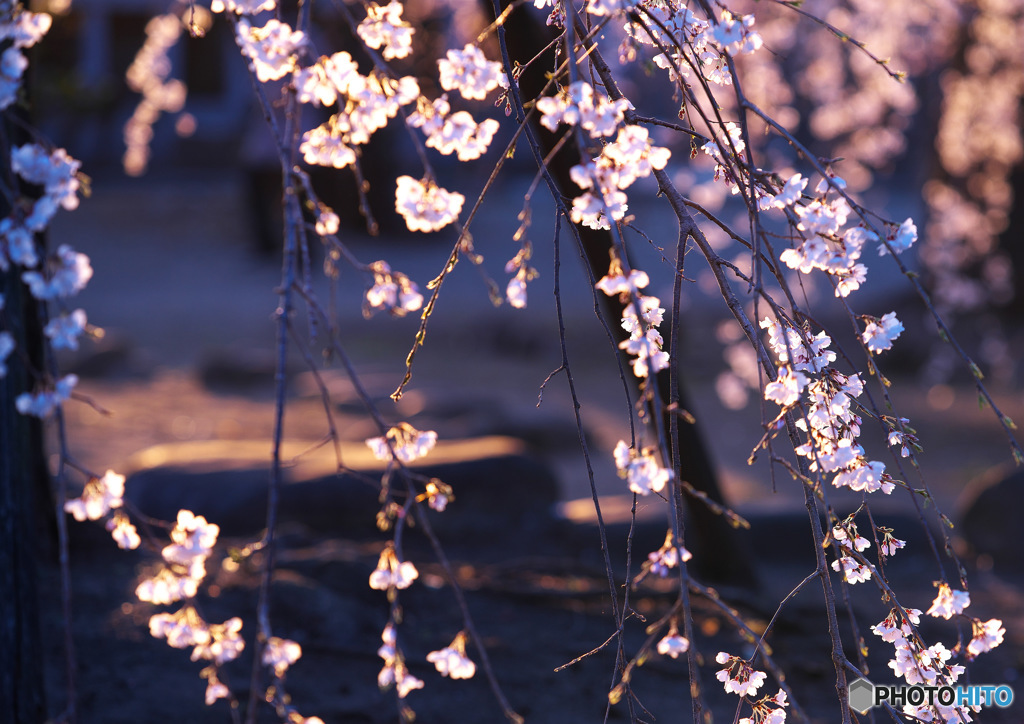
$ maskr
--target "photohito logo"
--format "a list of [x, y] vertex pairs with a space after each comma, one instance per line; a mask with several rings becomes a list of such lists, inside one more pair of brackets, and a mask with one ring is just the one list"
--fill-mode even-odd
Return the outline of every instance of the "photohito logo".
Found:
[[1007, 685], [936, 686], [876, 685], [864, 678], [859, 678], [848, 685], [848, 699], [850, 708], [864, 715], [871, 708], [887, 703], [896, 709], [900, 709], [905, 705], [917, 706], [938, 704], [944, 706], [969, 706], [984, 707], [993, 706], [1004, 708], [1010, 706], [1014, 698], [1013, 689]]

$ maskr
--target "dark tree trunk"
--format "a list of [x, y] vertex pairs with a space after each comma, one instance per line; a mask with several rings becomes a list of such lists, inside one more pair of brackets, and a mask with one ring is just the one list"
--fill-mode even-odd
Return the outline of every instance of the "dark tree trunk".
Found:
[[3, 313], [9, 331], [15, 336], [18, 349], [8, 360], [8, 373], [0, 382], [0, 721], [22, 724], [37, 724], [45, 720], [45, 704], [42, 667], [43, 651], [40, 634], [37, 593], [37, 539], [40, 501], [36, 490], [40, 487], [41, 435], [38, 421], [20, 414], [15, 407], [15, 398], [30, 387], [29, 373], [17, 356], [32, 346], [32, 334], [26, 334], [32, 325], [34, 300], [29, 298], [19, 277], [19, 270], [13, 268], [0, 276], [0, 292], [6, 300]]
[[[703, 579], [740, 585], [751, 585], [756, 580], [736, 531], [722, 516], [712, 511], [702, 502], [696, 501], [690, 507], [687, 546], [695, 553], [692, 568]], [[676, 443], [680, 451], [682, 479], [720, 505], [725, 503], [711, 458], [697, 425], [680, 419]], [[505, 22], [506, 38], [511, 59], [524, 64], [543, 50], [553, 37], [552, 33], [528, 7], [513, 11]], [[583, 244], [585, 257], [595, 278], [603, 277], [608, 271], [613, 240], [609, 232], [577, 226]], [[563, 196], [576, 196], [581, 190], [570, 180], [570, 169], [581, 162], [575, 143], [566, 143], [550, 162], [550, 171]], [[554, 69], [554, 50], [550, 49], [521, 75], [519, 83], [524, 101], [538, 98], [547, 79], [544, 74]], [[620, 342], [629, 336], [618, 323], [624, 308], [618, 298], [601, 295], [604, 315]], [[559, 137], [539, 125], [536, 114], [534, 127], [539, 134], [545, 155], [554, 148]], [[656, 381], [660, 398], [666, 401], [670, 399], [670, 375], [668, 368], [657, 374]], [[685, 370], [679, 369], [679, 408], [692, 410], [685, 388]], [[483, 0], [489, 12], [494, 12], [488, 0]], [[667, 412], [663, 429], [669, 430]]]

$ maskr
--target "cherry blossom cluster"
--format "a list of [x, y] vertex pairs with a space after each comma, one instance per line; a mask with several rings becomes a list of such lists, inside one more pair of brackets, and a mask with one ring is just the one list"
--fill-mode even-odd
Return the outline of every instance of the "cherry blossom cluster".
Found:
[[16, 101], [24, 73], [28, 65], [28, 60], [22, 51], [38, 43], [48, 31], [52, 23], [52, 17], [45, 13], [33, 13], [17, 6], [11, 15], [0, 24], [0, 40], [7, 47], [0, 56], [0, 110], [6, 109]]
[[478, 124], [469, 112], [463, 111], [452, 113], [446, 94], [436, 99], [432, 103], [423, 98], [419, 99], [416, 112], [408, 116], [408, 122], [411, 126], [420, 128], [427, 137], [426, 145], [445, 155], [455, 154], [460, 161], [468, 161], [477, 159], [485, 153], [499, 127], [498, 121], [488, 118]]
[[247, 18], [238, 20], [236, 27], [236, 39], [242, 52], [251, 62], [257, 77], [263, 83], [281, 79], [294, 70], [298, 61], [298, 54], [307, 42], [305, 34], [274, 18], [269, 19], [263, 27], [253, 27]]
[[653, 170], [664, 169], [671, 154], [668, 149], [651, 145], [647, 129], [636, 125], [627, 125], [619, 130], [614, 142], [606, 144], [598, 157], [585, 164], [574, 166], [570, 171], [572, 180], [581, 188], [588, 191], [574, 200], [570, 215], [573, 221], [595, 229], [609, 229], [610, 220], [619, 221], [624, 218], [628, 206], [627, 197], [623, 190], [632, 185], [637, 179], [649, 176]]
[[661, 548], [648, 554], [648, 560], [645, 564], [645, 568], [651, 573], [663, 578], [667, 576], [671, 570], [677, 567], [680, 561], [687, 562], [692, 559], [692, 553], [683, 546], [676, 544], [673, 533], [669, 531]]
[[377, 130], [385, 127], [397, 114], [400, 107], [416, 100], [420, 93], [418, 84], [413, 77], [403, 77], [396, 80], [373, 71], [365, 76], [359, 73], [357, 64], [347, 52], [339, 52], [329, 56], [322, 56], [313, 64], [294, 72], [292, 79], [299, 102], [325, 107], [337, 104], [338, 110], [323, 124], [304, 133], [299, 149], [307, 163], [338, 168], [349, 166], [356, 161], [355, 146], [366, 144]]
[[447, 51], [446, 57], [438, 60], [440, 86], [446, 91], [458, 91], [462, 97], [468, 100], [482, 100], [492, 91], [500, 87], [508, 87], [508, 81], [502, 69], [501, 63], [488, 60], [481, 49], [468, 43], [461, 51], [453, 49]]
[[[12, 264], [25, 268], [20, 276], [34, 298], [41, 301], [64, 299], [76, 295], [87, 285], [93, 273], [89, 258], [66, 245], [61, 245], [52, 253], [41, 259], [36, 247], [35, 234], [45, 229], [59, 208], [74, 210], [78, 205], [80, 163], [61, 149], [48, 150], [39, 144], [27, 144], [11, 149], [11, 169], [23, 180], [40, 188], [42, 192], [38, 199], [19, 198], [10, 216], [0, 220], [0, 269], [7, 270]], [[34, 391], [21, 393], [15, 400], [16, 409], [23, 414], [44, 418], [49, 417], [69, 398], [78, 382], [77, 375], [67, 375], [55, 380], [47, 376], [41, 377]], [[60, 312], [48, 321], [43, 330], [53, 349], [77, 349], [79, 337], [87, 331], [87, 317], [82, 309]], [[7, 373], [3, 363], [16, 347], [14, 337], [6, 330], [0, 333], [0, 377]]]
[[872, 575], [871, 567], [862, 563], [850, 553], [860, 553], [870, 547], [870, 542], [858, 534], [856, 524], [849, 518], [833, 527], [832, 536], [839, 545], [842, 555], [832, 563], [833, 570], [843, 573], [845, 579], [848, 583], [853, 584], [869, 580]]
[[[895, 658], [889, 661], [889, 666], [897, 676], [904, 678], [908, 684], [953, 685], [965, 670], [964, 665], [947, 663], [955, 656], [941, 642], [926, 647], [913, 628], [920, 623], [922, 613], [919, 609], [907, 608], [902, 610], [893, 609], [883, 621], [871, 627], [873, 633], [894, 646]], [[968, 661], [1002, 643], [1005, 632], [1000, 619], [985, 621], [968, 616], [972, 626], [972, 638], [965, 648]], [[961, 616], [970, 603], [970, 595], [965, 591], [953, 590], [946, 582], [939, 582], [937, 596], [926, 614], [948, 620], [955, 616]], [[939, 721], [972, 721], [969, 711], [978, 711], [978, 707], [959, 707], [936, 704]], [[906, 705], [904, 712], [931, 722], [935, 714], [928, 706], [918, 707]]]
[[[11, 157], [11, 168], [25, 181], [43, 187], [43, 195], [32, 204], [31, 210], [18, 219], [29, 231], [42, 231], [54, 216], [58, 208], [73, 210], [78, 207], [79, 201], [77, 194], [80, 188], [79, 178], [80, 162], [70, 157], [65, 150], [60, 148], [49, 151], [36, 143], [12, 148]], [[30, 267], [35, 265], [20, 261]]]
[[678, 658], [678, 656], [689, 651], [690, 645], [689, 640], [679, 634], [677, 623], [673, 621], [666, 636], [659, 640], [656, 647], [657, 652], [661, 655], [667, 655], [674, 659]]
[[364, 316], [368, 318], [377, 310], [384, 310], [398, 317], [405, 316], [408, 312], [419, 311], [423, 302], [423, 296], [419, 291], [418, 286], [403, 273], [393, 271], [385, 261], [381, 260], [368, 265], [374, 276], [374, 285], [365, 292]]
[[661, 492], [673, 477], [673, 471], [662, 467], [655, 457], [655, 451], [649, 448], [639, 451], [631, 447], [624, 441], [620, 440], [614, 450], [614, 457], [619, 476], [627, 480], [630, 491], [642, 495], [647, 495], [652, 492], [657, 493]]
[[787, 714], [785, 709], [789, 704], [786, 692], [781, 689], [773, 696], [765, 696], [751, 704], [753, 709], [751, 716], [739, 719], [738, 724], [784, 724]]
[[467, 634], [463, 631], [458, 633], [453, 641], [448, 647], [428, 653], [426, 660], [434, 664], [436, 669], [443, 676], [455, 679], [468, 679], [474, 677], [476, 670], [476, 665], [466, 654]]
[[384, 436], [367, 439], [366, 443], [376, 458], [385, 461], [397, 460], [401, 463], [406, 464], [427, 455], [437, 442], [437, 433], [433, 431], [420, 431], [403, 422], [389, 429]]
[[[670, 362], [670, 355], [661, 348], [664, 341], [657, 327], [663, 322], [665, 309], [660, 306], [660, 300], [656, 297], [643, 295], [638, 291], [649, 285], [649, 277], [645, 272], [638, 270], [623, 271], [620, 261], [613, 261], [606, 276], [602, 277], [594, 286], [609, 296], [619, 296], [626, 305], [623, 310], [621, 325], [631, 336], [618, 346], [637, 358], [631, 362], [635, 376], [643, 378], [667, 368]], [[637, 313], [636, 302], [641, 306]]]
[[504, 270], [506, 274], [514, 275], [509, 281], [506, 288], [506, 300], [513, 308], [525, 308], [527, 304], [527, 283], [538, 277], [538, 272], [527, 263], [532, 255], [532, 247], [529, 242], [525, 242], [523, 246], [517, 254], [507, 262]]
[[[128, 69], [125, 77], [129, 88], [142, 96], [132, 115], [125, 124], [123, 134], [126, 148], [123, 160], [124, 169], [129, 175], [136, 176], [143, 174], [148, 166], [150, 152], [149, 145], [153, 135], [153, 126], [163, 112], [176, 113], [184, 107], [187, 95], [186, 85], [179, 79], [171, 77], [172, 65], [169, 53], [179, 40], [182, 29], [182, 20], [175, 14], [154, 16], [146, 25], [146, 40]], [[189, 11], [193, 18], [194, 28], [207, 28], [212, 19], [204, 8], [199, 7]]]
[[716, 662], [725, 667], [716, 672], [716, 679], [723, 683], [726, 693], [734, 693], [741, 697], [753, 696], [764, 683], [768, 676], [763, 672], [754, 670], [748, 661], [725, 652], [719, 652], [715, 658]]
[[458, 192], [452, 192], [440, 187], [431, 180], [418, 180], [408, 176], [399, 176], [397, 180], [395, 209], [405, 220], [409, 230], [427, 233], [439, 230], [456, 221], [466, 198]]
[[357, 33], [368, 47], [381, 50], [385, 60], [408, 57], [412, 50], [413, 27], [402, 18], [403, 6], [398, 0], [393, 0], [383, 7], [371, 1], [367, 6], [367, 16], [357, 27]]
[[[741, 698], [754, 697], [758, 689], [762, 687], [767, 677], [764, 672], [754, 670], [749, 661], [725, 652], [719, 652], [715, 658], [716, 662], [725, 667], [716, 672], [716, 679], [722, 682], [727, 693], [734, 693]], [[789, 705], [786, 692], [780, 689], [774, 696], [765, 696], [752, 703], [752, 716], [739, 719], [740, 724], [783, 724], [786, 720], [786, 709]]]
[[621, 126], [625, 111], [633, 107], [625, 97], [612, 101], [599, 94], [586, 81], [576, 81], [557, 95], [537, 99], [537, 110], [542, 114], [540, 122], [553, 132], [561, 124], [579, 127], [587, 131], [591, 138], [599, 139], [617, 133], [615, 140], [603, 146], [600, 155], [584, 164], [571, 168], [571, 179], [587, 192], [574, 199], [571, 215], [573, 221], [595, 229], [608, 229], [611, 221], [622, 220], [628, 207], [625, 190], [638, 179], [649, 176], [653, 170], [664, 169], [671, 155], [670, 150], [651, 145], [647, 129], [636, 125]]
[[738, 16], [723, 7], [718, 18], [703, 19], [679, 1], [666, 3], [645, 0], [639, 4], [641, 11], [632, 13], [626, 29], [632, 40], [641, 44], [652, 46], [658, 51], [653, 60], [657, 66], [668, 71], [670, 80], [688, 79], [694, 71], [710, 83], [724, 86], [733, 83], [726, 57], [752, 54], [762, 46], [763, 41], [759, 33], [753, 29], [755, 20], [753, 15]]
[[123, 505], [125, 477], [109, 469], [102, 478], [93, 477], [88, 480], [79, 498], [65, 500], [64, 511], [71, 514], [77, 521], [98, 520], [105, 517], [113, 511], [114, 515], [107, 520], [106, 526], [121, 549], [135, 549], [140, 545], [141, 541], [136, 529], [127, 516], [119, 510]]
[[165, 605], [196, 596], [199, 584], [206, 576], [206, 561], [211, 553], [219, 534], [219, 526], [208, 523], [203, 516], [195, 516], [190, 510], [180, 510], [170, 535], [172, 543], [160, 551], [165, 564], [155, 575], [140, 582], [136, 589], [136, 595], [140, 600], [158, 605]]
[[404, 589], [409, 587], [419, 574], [414, 564], [408, 561], [400, 561], [393, 546], [389, 545], [383, 549], [376, 568], [371, 574], [369, 580], [370, 587], [376, 590]]
[[835, 473], [832, 484], [858, 491], [891, 493], [895, 485], [886, 473], [884, 462], [867, 460], [863, 449], [856, 441], [860, 433], [861, 417], [854, 412], [853, 401], [863, 393], [863, 384], [858, 374], [846, 375], [826, 366], [837, 358], [829, 348], [832, 340], [822, 332], [812, 338], [806, 330], [801, 331], [765, 317], [760, 324], [769, 334], [769, 345], [778, 359], [788, 364], [779, 368], [778, 378], [765, 386], [765, 399], [777, 402], [785, 411], [803, 400], [806, 404], [805, 413], [796, 420], [796, 426], [808, 436], [808, 441], [796, 448], [796, 453], [808, 459], [811, 472]]
[[550, 131], [555, 132], [560, 124], [579, 127], [587, 131], [592, 138], [610, 137], [622, 123], [624, 111], [632, 108], [632, 104], [624, 97], [613, 101], [601, 94], [596, 93], [593, 87], [585, 81], [578, 81], [571, 84], [556, 95], [539, 98], [536, 103], [536, 108], [541, 114], [540, 122]]
[[413, 690], [423, 688], [424, 682], [411, 674], [408, 669], [401, 650], [397, 644], [397, 636], [393, 624], [388, 623], [382, 633], [382, 644], [377, 653], [384, 661], [384, 665], [378, 675], [378, 685], [382, 690], [394, 686], [399, 699], [403, 699]]

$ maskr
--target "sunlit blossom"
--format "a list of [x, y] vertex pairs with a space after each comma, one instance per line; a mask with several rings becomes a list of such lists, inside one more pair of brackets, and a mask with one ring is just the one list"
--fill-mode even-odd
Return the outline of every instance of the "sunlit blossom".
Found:
[[120, 508], [123, 504], [125, 477], [109, 469], [102, 478], [92, 478], [86, 485], [80, 498], [66, 500], [64, 507], [65, 512], [71, 513], [77, 521], [92, 520], [97, 520], [105, 515], [113, 509]]

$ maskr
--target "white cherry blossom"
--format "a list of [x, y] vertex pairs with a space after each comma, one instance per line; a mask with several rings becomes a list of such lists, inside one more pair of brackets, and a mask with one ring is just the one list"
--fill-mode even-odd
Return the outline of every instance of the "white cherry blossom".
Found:
[[929, 616], [940, 617], [947, 620], [953, 616], [962, 613], [970, 604], [970, 595], [967, 591], [954, 590], [946, 583], [940, 583], [938, 593], [927, 613]]
[[482, 51], [474, 45], [467, 44], [462, 51], [448, 50], [445, 58], [438, 60], [441, 87], [447, 91], [457, 90], [464, 98], [472, 100], [483, 100], [488, 93], [504, 83], [507, 84], [500, 62], [488, 61]]
[[125, 477], [116, 473], [112, 470], [108, 470], [102, 478], [94, 478], [90, 479], [80, 497], [66, 501], [64, 507], [65, 512], [72, 514], [77, 521], [90, 520], [97, 520], [103, 517], [113, 509], [120, 508], [123, 504]]
[[245, 18], [238, 21], [236, 33], [238, 42], [243, 54], [249, 58], [259, 81], [264, 83], [275, 80], [279, 80], [296, 68], [298, 50], [306, 44], [305, 34], [301, 31], [295, 31], [287, 24], [272, 18], [263, 27], [252, 27]]
[[448, 191], [431, 182], [420, 181], [408, 176], [399, 176], [397, 180], [395, 209], [405, 220], [407, 227], [412, 231], [433, 232], [445, 227], [457, 220], [465, 199], [462, 194]]
[[371, 438], [366, 440], [367, 445], [377, 459], [387, 461], [395, 459], [403, 463], [410, 463], [428, 454], [436, 444], [438, 435], [435, 431], [419, 431], [407, 423], [402, 423], [389, 429], [385, 436]]
[[279, 677], [283, 676], [287, 669], [301, 657], [302, 653], [301, 646], [294, 641], [274, 636], [268, 639], [264, 648], [261, 659], [264, 666], [273, 668], [275, 675]]
[[897, 319], [895, 312], [889, 312], [880, 319], [869, 321], [862, 336], [863, 341], [870, 351], [876, 354], [891, 348], [893, 342], [904, 330], [903, 324]]
[[676, 631], [672, 631], [657, 643], [657, 650], [659, 654], [669, 656], [674, 659], [688, 651], [690, 647], [690, 642]]
[[383, 48], [382, 57], [387, 60], [406, 57], [412, 52], [413, 27], [402, 18], [403, 6], [398, 0], [392, 0], [387, 5], [381, 6], [373, 2], [367, 4], [367, 17], [357, 25], [357, 32], [362, 40], [370, 47], [376, 49]]

